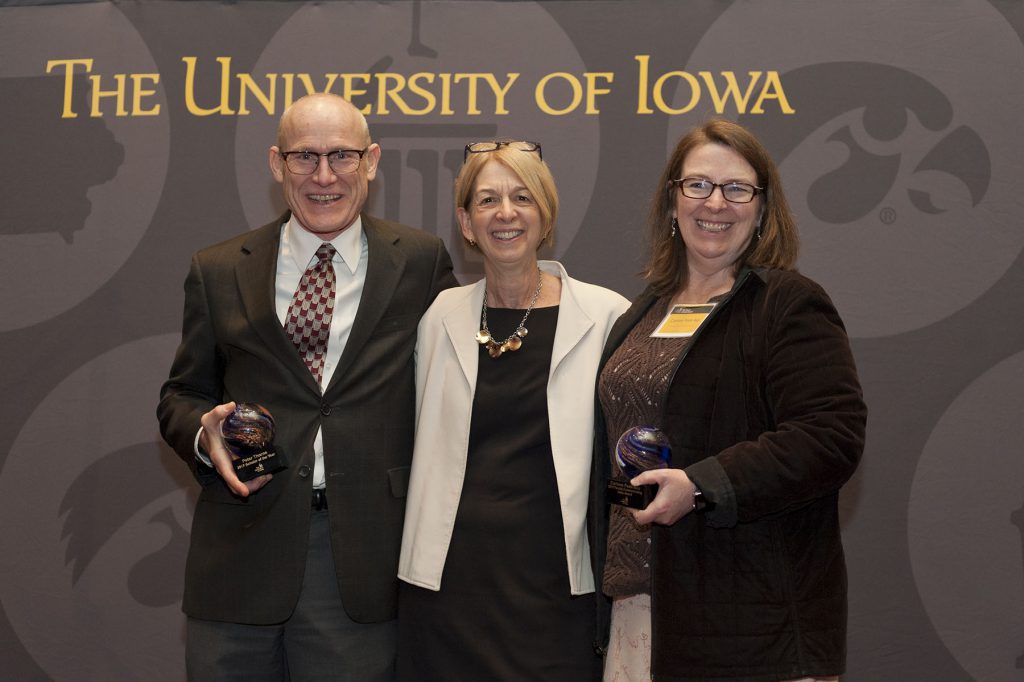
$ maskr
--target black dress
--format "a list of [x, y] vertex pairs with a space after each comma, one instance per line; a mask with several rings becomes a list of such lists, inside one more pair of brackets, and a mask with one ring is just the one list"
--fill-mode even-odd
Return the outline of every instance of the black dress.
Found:
[[[594, 628], [593, 594], [573, 598], [570, 592], [563, 525], [550, 444], [546, 392], [558, 307], [534, 309], [526, 325], [530, 331], [520, 350], [492, 359], [481, 346], [465, 479], [439, 593], [401, 582], [399, 632], [398, 679], [411, 681], [589, 681], [599, 676], [600, 661], [593, 652]], [[524, 310], [488, 309], [489, 328], [502, 336], [517, 327]]]

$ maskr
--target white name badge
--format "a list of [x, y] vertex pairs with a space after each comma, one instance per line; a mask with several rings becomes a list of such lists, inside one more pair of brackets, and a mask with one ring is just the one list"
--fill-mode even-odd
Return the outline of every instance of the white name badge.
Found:
[[668, 313], [659, 324], [651, 335], [652, 338], [672, 338], [689, 337], [693, 335], [708, 316], [716, 304], [710, 304], [699, 304], [693, 305], [681, 304], [673, 305]]

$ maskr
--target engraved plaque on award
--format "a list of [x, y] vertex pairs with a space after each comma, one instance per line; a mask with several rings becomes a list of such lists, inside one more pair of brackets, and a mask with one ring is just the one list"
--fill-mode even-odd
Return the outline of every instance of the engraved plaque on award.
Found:
[[241, 481], [248, 481], [265, 474], [277, 472], [287, 467], [284, 457], [274, 449], [275, 424], [270, 412], [260, 405], [253, 403], [239, 403], [221, 424], [221, 433], [225, 446], [234, 457], [233, 464], [236, 474]]

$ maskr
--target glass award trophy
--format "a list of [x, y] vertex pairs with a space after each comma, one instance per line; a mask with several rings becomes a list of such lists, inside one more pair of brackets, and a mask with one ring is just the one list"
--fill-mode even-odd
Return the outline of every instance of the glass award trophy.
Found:
[[274, 449], [275, 424], [270, 412], [260, 405], [253, 403], [239, 403], [221, 424], [221, 435], [228, 451], [234, 456], [233, 466], [240, 481], [248, 481], [265, 474], [277, 472], [287, 467], [284, 457]]
[[645, 509], [657, 492], [657, 485], [632, 486], [629, 481], [644, 471], [668, 467], [671, 456], [671, 445], [663, 432], [654, 427], [636, 426], [625, 431], [617, 442], [615, 450], [615, 460], [625, 476], [612, 478], [607, 485], [609, 503], [616, 504], [636, 509]]

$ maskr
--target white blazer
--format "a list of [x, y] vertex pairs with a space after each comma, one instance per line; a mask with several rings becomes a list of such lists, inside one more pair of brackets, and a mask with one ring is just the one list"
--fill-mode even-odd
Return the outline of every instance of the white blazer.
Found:
[[[398, 577], [406, 582], [435, 591], [439, 589], [461, 495], [467, 460], [472, 408], [477, 378], [479, 347], [474, 337], [479, 328], [485, 282], [442, 291], [419, 323], [416, 364], [416, 438], [406, 510]], [[604, 343], [614, 321], [628, 308], [628, 301], [613, 291], [569, 278], [562, 265], [553, 261], [539, 261], [540, 269], [561, 279], [561, 296], [547, 388], [547, 398], [552, 454], [563, 519], [568, 574], [572, 595], [595, 591], [585, 524], [593, 439], [593, 407], [597, 370]]]

